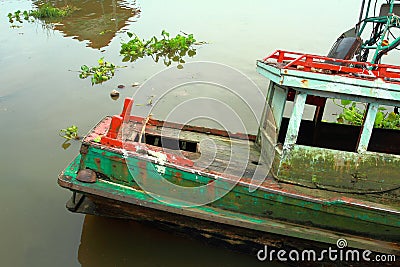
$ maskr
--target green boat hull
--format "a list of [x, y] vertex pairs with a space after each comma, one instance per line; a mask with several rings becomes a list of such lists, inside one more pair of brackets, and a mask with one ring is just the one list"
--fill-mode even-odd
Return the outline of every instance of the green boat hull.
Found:
[[[398, 211], [368, 206], [366, 202], [355, 203], [337, 197], [330, 200], [316, 197], [309, 194], [311, 189], [296, 187], [289, 185], [279, 190], [262, 186], [257, 190], [251, 193], [248, 188], [248, 184], [240, 182], [229, 192], [223, 197], [208, 205], [188, 208], [171, 205], [156, 199], [140, 189], [128, 168], [123, 155], [101, 147], [88, 146], [84, 144], [80, 154], [65, 170], [59, 177], [59, 185], [84, 195], [96, 203], [96, 199], [102, 199], [97, 205], [98, 212], [94, 214], [116, 217], [125, 217], [118, 216], [121, 206], [128, 206], [128, 210], [138, 206], [169, 213], [172, 216], [183, 216], [229, 226], [242, 228], [257, 232], [262, 236], [266, 234], [273, 234], [320, 243], [333, 244], [340, 238], [345, 238], [351, 247], [387, 253], [400, 255], [400, 224]], [[206, 176], [201, 176], [166, 166], [164, 178], [174, 183], [195, 186], [208, 183], [214, 178]], [[136, 175], [146, 175], [147, 179], [157, 179], [157, 163], [138, 158], [133, 158], [129, 160], [130, 169], [136, 170]], [[94, 183], [86, 183], [76, 180], [77, 173], [83, 169], [93, 169], [100, 178]], [[102, 212], [105, 200], [114, 201], [120, 204], [114, 206], [114, 211], [110, 213]], [[229, 180], [219, 182], [218, 186], [225, 187]], [[134, 219], [135, 215], [130, 214], [129, 218]], [[70, 205], [71, 210], [77, 209]], [[83, 212], [92, 213], [88, 210]]]

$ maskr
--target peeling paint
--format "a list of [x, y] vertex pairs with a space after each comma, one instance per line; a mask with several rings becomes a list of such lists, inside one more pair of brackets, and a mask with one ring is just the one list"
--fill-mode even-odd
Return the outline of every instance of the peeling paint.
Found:
[[161, 166], [156, 164], [155, 167], [158, 173], [162, 174], [163, 175], [164, 175], [166, 171], [166, 167], [165, 166]]
[[150, 158], [155, 160], [155, 162], [161, 165], [165, 165], [165, 164], [167, 160], [167, 156], [164, 154], [163, 153], [150, 150], [147, 150], [147, 152]]
[[307, 79], [303, 79], [302, 81], [301, 79], [301, 83], [304, 88], [308, 88], [308, 80]]

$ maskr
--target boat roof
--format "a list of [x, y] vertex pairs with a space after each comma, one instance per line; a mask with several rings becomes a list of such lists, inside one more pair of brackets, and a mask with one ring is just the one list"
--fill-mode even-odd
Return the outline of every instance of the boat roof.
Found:
[[295, 90], [304, 91], [308, 94], [331, 98], [349, 99], [364, 102], [377, 102], [381, 104], [398, 106], [400, 101], [400, 66], [381, 64], [373, 64], [366, 62], [359, 62], [348, 60], [344, 60], [309, 54], [300, 53], [281, 50], [278, 50], [261, 60], [257, 61], [257, 69], [259, 73], [277, 84], [284, 86], [296, 88]]

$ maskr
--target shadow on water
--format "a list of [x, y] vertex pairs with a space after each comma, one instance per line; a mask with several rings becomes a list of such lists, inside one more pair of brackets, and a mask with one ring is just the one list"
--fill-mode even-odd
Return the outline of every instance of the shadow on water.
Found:
[[86, 215], [82, 229], [81, 242], [78, 253], [78, 260], [82, 266], [86, 267], [117, 266], [268, 266], [285, 266], [275, 263], [259, 262], [255, 256], [238, 253], [224, 248], [211, 245], [166, 231], [152, 226], [143, 222], [139, 222]]
[[[89, 0], [85, 1], [77, 0], [64, 0], [60, 1], [54, 0], [46, 1], [50, 3], [54, 6], [60, 8], [67, 6], [72, 7], [75, 11], [70, 15], [62, 19], [61, 23], [55, 24], [54, 29], [62, 32], [65, 37], [71, 37], [80, 41], [88, 41], [87, 46], [92, 48], [99, 49], [106, 47], [121, 29], [130, 23], [136, 21], [140, 14], [140, 10], [136, 6], [136, 1], [112, 0]], [[40, 6], [44, 1], [34, 1], [35, 8], [36, 7]]]

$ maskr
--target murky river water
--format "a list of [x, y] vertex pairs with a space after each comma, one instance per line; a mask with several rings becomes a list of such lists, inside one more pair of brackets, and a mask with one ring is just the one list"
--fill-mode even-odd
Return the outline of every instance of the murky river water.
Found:
[[[290, 50], [326, 54], [338, 35], [356, 22], [359, 0], [348, 1], [342, 0], [328, 2], [315, 0], [256, 1], [163, 1], [75, 0], [52, 1], [60, 4], [69, 3], [80, 8], [73, 17], [66, 19], [63, 26], [57, 26], [56, 30], [45, 29], [38, 23], [23, 23], [21, 28], [11, 28], [6, 15], [11, 11], [32, 9], [33, 2], [24, 0], [0, 0], [0, 200], [0, 266], [229, 266], [267, 266], [267, 263], [259, 263], [254, 256], [240, 254], [193, 240], [189, 240], [144, 224], [69, 213], [65, 208], [65, 203], [71, 194], [56, 184], [58, 174], [78, 152], [80, 143], [74, 142], [66, 151], [61, 147], [63, 140], [58, 134], [59, 130], [73, 124], [78, 125], [82, 134], [87, 131], [104, 116], [120, 112], [124, 97], [132, 95], [136, 89], [129, 86], [134, 82], [142, 82], [166, 67], [147, 58], [126, 65], [119, 54], [120, 42], [127, 39], [125, 31], [132, 31], [144, 38], [159, 34], [163, 28], [175, 35], [181, 31], [195, 34], [198, 40], [210, 42], [198, 49], [195, 57], [186, 61], [212, 61], [228, 65], [238, 69], [253, 80], [265, 91], [267, 81], [255, 72], [255, 61], [279, 48]], [[94, 65], [101, 56], [114, 63], [129, 66], [117, 71], [116, 77], [102, 85], [91, 86], [90, 81], [79, 79], [76, 71], [84, 64]], [[109, 96], [110, 91], [120, 84], [126, 85], [119, 100], [113, 101]], [[262, 106], [253, 106], [255, 112], [261, 112]]]

